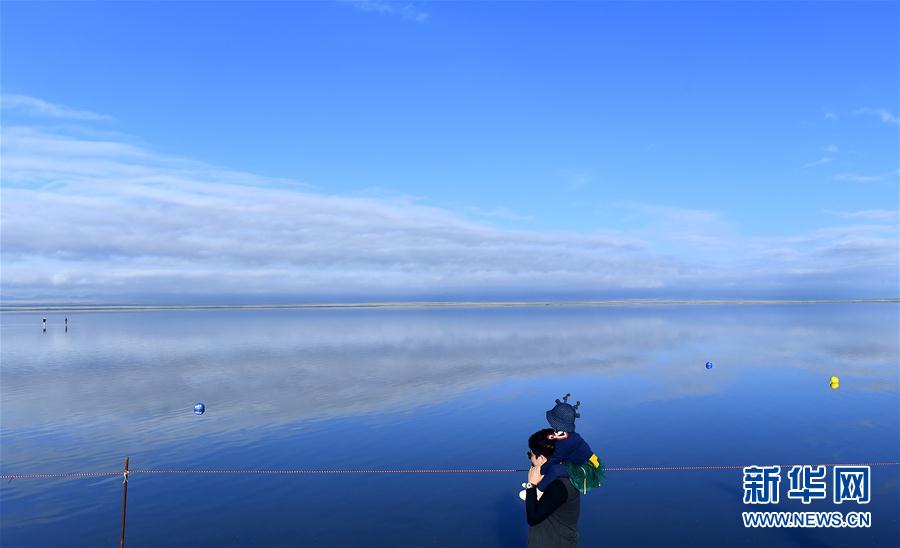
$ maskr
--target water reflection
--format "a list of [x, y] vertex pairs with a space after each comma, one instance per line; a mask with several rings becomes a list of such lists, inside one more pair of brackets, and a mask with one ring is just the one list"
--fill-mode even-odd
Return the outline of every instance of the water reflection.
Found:
[[[0, 314], [0, 453], [3, 471], [106, 470], [126, 452], [143, 466], [347, 466], [514, 464], [525, 435], [541, 426], [543, 409], [566, 390], [584, 401], [585, 433], [610, 461], [632, 465], [721, 463], [894, 458], [898, 440], [898, 305], [753, 306], [562, 309], [184, 311], [68, 314], [68, 333], [63, 316], [49, 315], [46, 333], [39, 314]], [[60, 490], [58, 482], [2, 485], [5, 532], [33, 540], [43, 533], [34, 520], [46, 520], [50, 543], [62, 543], [74, 526], [84, 538], [96, 538], [72, 519], [73, 500], [83, 500], [84, 481]], [[271, 497], [272, 483], [263, 489], [233, 478], [205, 479], [197, 493], [233, 492], [263, 508]], [[185, 490], [197, 520], [235, 519], [239, 511], [214, 499], [195, 501]], [[142, 498], [163, 522], [178, 518], [161, 481], [159, 498]], [[457, 481], [456, 487], [494, 485], [496, 500], [506, 500], [505, 480], [479, 477]], [[657, 487], [654, 480], [632, 494], [617, 492], [624, 513], [629, 499], [638, 508]], [[186, 521], [177, 538], [214, 538], [217, 528], [197, 529]], [[475, 428], [490, 434], [477, 440], [476, 462], [471, 449], [454, 442]], [[897, 487], [884, 478], [878, 488], [889, 509], [897, 507]], [[115, 511], [113, 499], [84, 507], [96, 518]], [[428, 496], [421, 479], [392, 479], [419, 496]], [[327, 442], [312, 456], [304, 455], [304, 434]], [[713, 544], [735, 533], [724, 526], [704, 532]], [[696, 499], [722, 497], [704, 486], [692, 485]], [[282, 501], [299, 505], [303, 496], [285, 490]], [[308, 524], [290, 532], [311, 544]], [[678, 529], [691, 517], [669, 508]], [[842, 377], [839, 392], [827, 387], [830, 375]], [[219, 523], [216, 527], [242, 532], [256, 528]], [[202, 418], [191, 411], [198, 400], [208, 405]], [[432, 523], [415, 538], [427, 539], [437, 525]], [[316, 517], [333, 532], [336, 519]], [[626, 538], [624, 529], [609, 528], [613, 538]], [[108, 495], [107, 479], [91, 483]], [[473, 526], [493, 535], [490, 521]], [[344, 495], [336, 494], [327, 503], [341, 505]], [[360, 540], [347, 533], [346, 544]]]
[[[217, 419], [211, 427], [222, 431], [339, 416], [359, 415], [444, 401], [470, 389], [518, 378], [587, 374], [601, 377], [638, 376], [651, 381], [654, 389], [618, 402], [620, 406], [717, 392], [745, 368], [802, 368], [840, 376], [857, 389], [897, 393], [897, 318], [895, 305], [831, 305], [808, 307], [732, 307], [625, 309], [423, 310], [145, 312], [72, 314], [72, 331], [33, 329], [40, 321], [28, 314], [4, 314], [2, 336], [2, 411], [4, 435], [9, 436], [31, 430], [73, 428], [92, 431], [91, 423], [102, 424], [104, 437], [166, 428], [169, 438], [188, 426], [178, 419], [197, 401], [204, 401]], [[702, 368], [707, 359], [715, 359], [717, 367], [709, 373]]]

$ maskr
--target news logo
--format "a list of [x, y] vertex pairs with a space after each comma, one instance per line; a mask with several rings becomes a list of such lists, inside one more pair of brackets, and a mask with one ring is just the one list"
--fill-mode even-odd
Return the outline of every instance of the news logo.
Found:
[[[744, 527], [767, 528], [817, 528], [821, 527], [844, 528], [871, 527], [871, 512], [848, 512], [767, 511], [763, 512], [742, 512]], [[831, 477], [832, 500], [834, 504], [850, 503], [867, 504], [871, 501], [871, 467], [867, 465], [834, 465]], [[815, 500], [828, 500], [828, 480], [827, 465], [792, 465], [787, 473], [788, 482], [787, 499], [798, 500], [806, 506]], [[764, 466], [749, 466], [743, 468], [743, 502], [748, 505], [778, 504], [781, 479], [781, 467], [776, 465]]]

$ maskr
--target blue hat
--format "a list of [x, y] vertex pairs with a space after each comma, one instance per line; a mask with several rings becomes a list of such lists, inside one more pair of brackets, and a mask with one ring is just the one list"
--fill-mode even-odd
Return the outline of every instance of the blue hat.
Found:
[[577, 410], [581, 402], [578, 400], [574, 406], [566, 402], [571, 394], [566, 394], [561, 402], [559, 399], [555, 399], [556, 404], [553, 409], [546, 412], [546, 416], [550, 426], [559, 431], [571, 432], [575, 432], [575, 419], [581, 417]]

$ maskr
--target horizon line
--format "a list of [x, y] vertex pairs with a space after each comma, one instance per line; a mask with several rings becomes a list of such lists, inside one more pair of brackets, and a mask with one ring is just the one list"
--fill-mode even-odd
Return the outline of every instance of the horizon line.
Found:
[[689, 305], [778, 305], [801, 304], [871, 304], [900, 303], [900, 297], [881, 299], [813, 299], [809, 300], [795, 299], [631, 299], [568, 301], [414, 301], [378, 302], [263, 304], [156, 305], [102, 305], [98, 304], [86, 305], [71, 304], [67, 305], [0, 305], [0, 312], [107, 311], [154, 311], [177, 310], [254, 310], [277, 309], [343, 309], [366, 308], [515, 308], [538, 307], [668, 306]]

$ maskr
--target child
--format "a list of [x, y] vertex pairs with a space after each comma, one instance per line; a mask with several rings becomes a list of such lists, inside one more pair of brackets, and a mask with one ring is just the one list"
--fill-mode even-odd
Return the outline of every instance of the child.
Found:
[[577, 411], [580, 404], [578, 400], [574, 406], [566, 402], [571, 394], [566, 394], [561, 402], [558, 398], [554, 408], [546, 412], [546, 417], [551, 427], [557, 431], [549, 437], [555, 441], [555, 450], [552, 456], [541, 468], [543, 478], [537, 487], [541, 493], [552, 481], [561, 476], [568, 475], [574, 484], [578, 482], [577, 488], [586, 494], [589, 489], [598, 486], [603, 479], [604, 471], [601, 463], [588, 444], [575, 430], [575, 419], [581, 417]]

